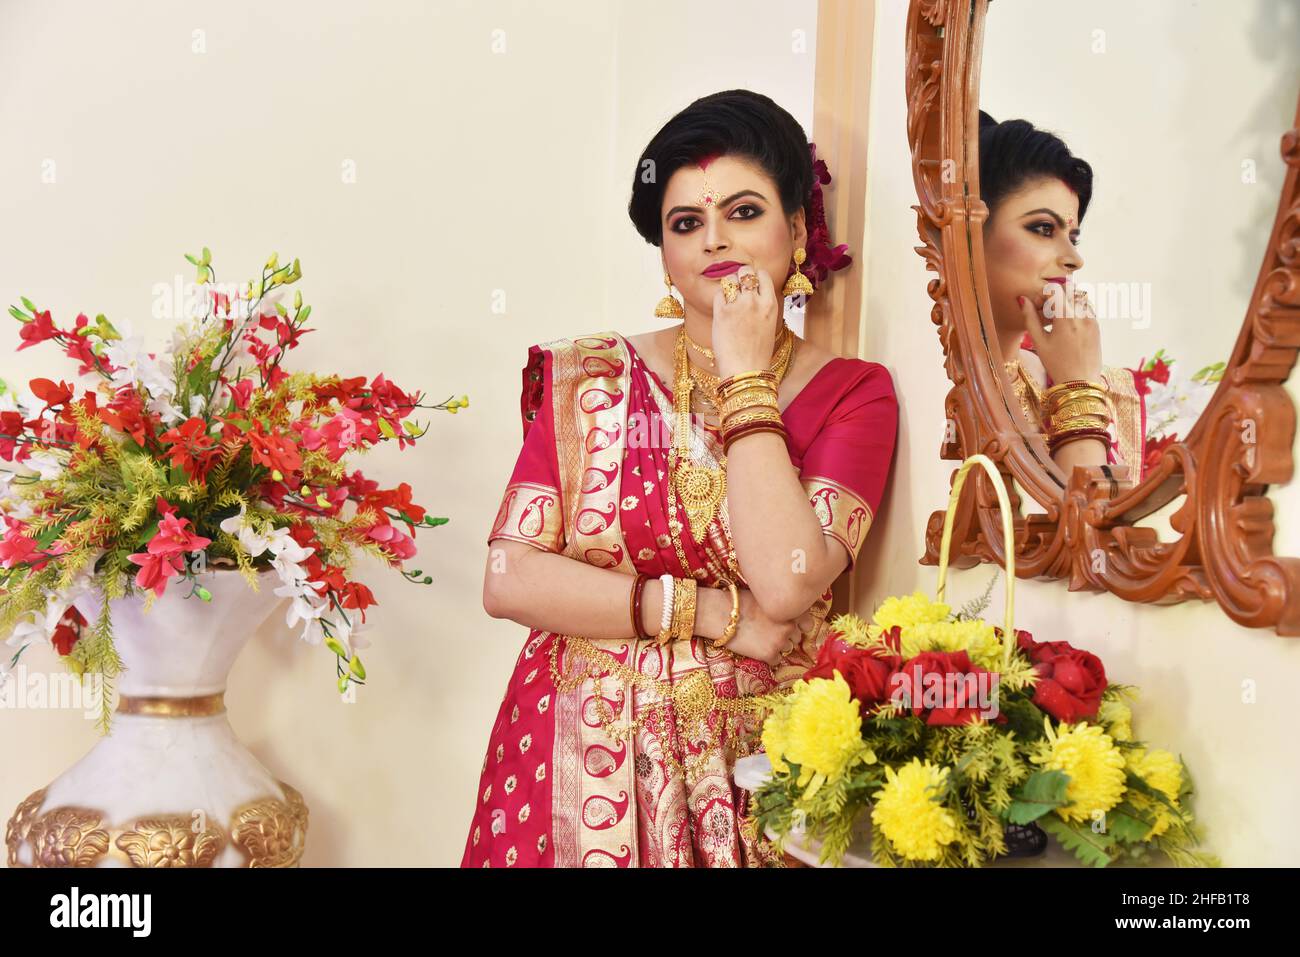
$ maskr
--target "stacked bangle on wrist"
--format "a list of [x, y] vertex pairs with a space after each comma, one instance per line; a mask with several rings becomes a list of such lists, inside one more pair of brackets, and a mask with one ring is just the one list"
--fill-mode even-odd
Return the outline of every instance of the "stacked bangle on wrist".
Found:
[[1112, 421], [1104, 385], [1090, 380], [1070, 380], [1052, 386], [1043, 395], [1043, 405], [1049, 451], [1053, 453], [1065, 444], [1082, 439], [1098, 439], [1109, 444], [1108, 427]]
[[775, 432], [785, 437], [786, 431], [779, 412], [776, 374], [769, 370], [756, 370], [737, 374], [720, 380], [715, 398], [715, 404], [719, 411], [724, 455], [734, 442], [746, 435], [762, 432]]
[[664, 573], [659, 579], [663, 587], [661, 620], [659, 632], [656, 636], [656, 643], [660, 645], [664, 644], [671, 639], [676, 586], [676, 579], [670, 574]]
[[689, 640], [693, 637], [696, 612], [697, 582], [695, 578], [683, 578], [675, 582], [671, 621], [666, 638], [661, 637], [660, 645], [675, 640]]
[[645, 633], [642, 625], [641, 610], [642, 598], [644, 587], [650, 576], [643, 573], [638, 573], [634, 581], [630, 595], [630, 612], [632, 619], [634, 637], [638, 640], [648, 640], [650, 636]]

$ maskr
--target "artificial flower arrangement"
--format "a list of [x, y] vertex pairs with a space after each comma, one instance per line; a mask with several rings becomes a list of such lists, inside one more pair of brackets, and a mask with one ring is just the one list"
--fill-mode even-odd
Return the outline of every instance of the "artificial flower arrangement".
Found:
[[1065, 642], [1036, 642], [1027, 631], [1015, 630], [1014, 644], [1004, 641], [1004, 631], [978, 617], [988, 595], [958, 612], [919, 593], [885, 599], [868, 623], [852, 613], [836, 616], [815, 664], [766, 718], [761, 735], [774, 775], [752, 796], [758, 828], [771, 828], [782, 845], [800, 817], [805, 835], [822, 840], [821, 861], [838, 864], [854, 838], [856, 817], [870, 810], [872, 860], [883, 866], [981, 866], [1006, 853], [1005, 826], [1038, 824], [1086, 864], [1097, 866], [1138, 859], [1158, 849], [1175, 863], [1213, 865], [1216, 859], [1196, 849], [1200, 835], [1188, 807], [1193, 785], [1184, 763], [1167, 751], [1149, 748], [1134, 736], [1128, 702], [1135, 690], [1109, 683], [1100, 659]]
[[1222, 377], [1227, 364], [1222, 361], [1203, 367], [1191, 375], [1173, 368], [1177, 362], [1160, 348], [1150, 360], [1140, 361], [1137, 369], [1133, 370], [1136, 391], [1145, 398], [1146, 419], [1143, 474], [1149, 472], [1158, 462], [1169, 445], [1184, 439], [1208, 405]]
[[[105, 681], [100, 729], [108, 732], [110, 683], [122, 666], [114, 647], [109, 600], [142, 593], [146, 607], [169, 589], [187, 589], [186, 598], [212, 600], [196, 576], [213, 567], [236, 568], [255, 592], [265, 569], [275, 571], [275, 595], [290, 599], [285, 622], [311, 644], [324, 643], [334, 656], [338, 690], [366, 681], [358, 650], [369, 644], [360, 632], [374, 594], [353, 576], [354, 559], [366, 553], [400, 570], [407, 580], [428, 585], [433, 579], [405, 566], [416, 554], [415, 531], [445, 524], [414, 502], [409, 484], [384, 489], [348, 464], [351, 456], [383, 443], [410, 447], [428, 431], [410, 418], [419, 409], [453, 412], [468, 406], [467, 396], [430, 405], [385, 379], [286, 371], [282, 362], [306, 334], [311, 308], [296, 291], [290, 308], [281, 301], [286, 288], [302, 277], [298, 261], [282, 266], [273, 254], [256, 280], [221, 291], [207, 249], [185, 257], [197, 270], [198, 308], [176, 327], [169, 350], [157, 356], [124, 324], [124, 334], [103, 316], [78, 315], [72, 328], [62, 328], [26, 298], [9, 312], [20, 322], [21, 350], [50, 341], [79, 363], [78, 375], [94, 380], [91, 388], [38, 377], [20, 394], [0, 389], [0, 504], [0, 631], [14, 650], [0, 658], [0, 681], [33, 641], [48, 640], [73, 671], [101, 675]], [[72, 604], [91, 589], [103, 594], [102, 609], [91, 625]]]

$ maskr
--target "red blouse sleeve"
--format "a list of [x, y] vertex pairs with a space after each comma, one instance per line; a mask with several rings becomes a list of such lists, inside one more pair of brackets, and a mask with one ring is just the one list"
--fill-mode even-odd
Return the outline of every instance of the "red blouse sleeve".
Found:
[[804, 452], [799, 476], [826, 534], [840, 542], [847, 551], [852, 568], [881, 501], [895, 446], [898, 418], [898, 405], [891, 377], [884, 365], [857, 361], [855, 374], [847, 379], [823, 425]]
[[523, 374], [521, 405], [523, 444], [487, 540], [506, 539], [522, 542], [546, 551], [561, 552], [564, 546], [562, 496], [552, 398], [552, 356], [549, 350], [535, 344], [530, 348]]

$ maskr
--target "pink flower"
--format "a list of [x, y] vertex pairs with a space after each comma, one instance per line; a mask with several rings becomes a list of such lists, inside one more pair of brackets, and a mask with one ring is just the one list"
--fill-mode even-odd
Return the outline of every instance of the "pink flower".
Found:
[[4, 515], [4, 520], [8, 527], [4, 536], [0, 543], [0, 566], [7, 569], [26, 561], [38, 550], [36, 540], [27, 536], [28, 524]]
[[152, 590], [161, 598], [171, 577], [184, 572], [184, 560], [181, 554], [177, 553], [168, 556], [157, 554], [139, 553], [128, 556], [130, 561], [141, 566], [135, 580], [135, 585], [143, 590]]
[[158, 531], [148, 544], [146, 552], [129, 555], [129, 561], [141, 566], [134, 583], [139, 587], [146, 590], [152, 589], [158, 597], [162, 595], [171, 577], [184, 572], [184, 553], [201, 551], [211, 543], [210, 539], [197, 535], [186, 529], [190, 520], [176, 517], [174, 508], [161, 498], [157, 498], [157, 508], [161, 516]]
[[415, 556], [417, 550], [413, 539], [398, 528], [390, 524], [380, 524], [371, 528], [368, 533], [368, 537], [377, 542], [386, 550], [394, 556], [397, 561], [404, 561]]

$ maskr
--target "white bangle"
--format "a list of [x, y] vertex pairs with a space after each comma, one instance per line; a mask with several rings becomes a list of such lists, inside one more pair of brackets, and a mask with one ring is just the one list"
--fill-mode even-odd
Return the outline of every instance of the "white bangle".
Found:
[[663, 588], [660, 634], [666, 631], [671, 623], [675, 586], [675, 579], [673, 575], [665, 573], [659, 579]]

